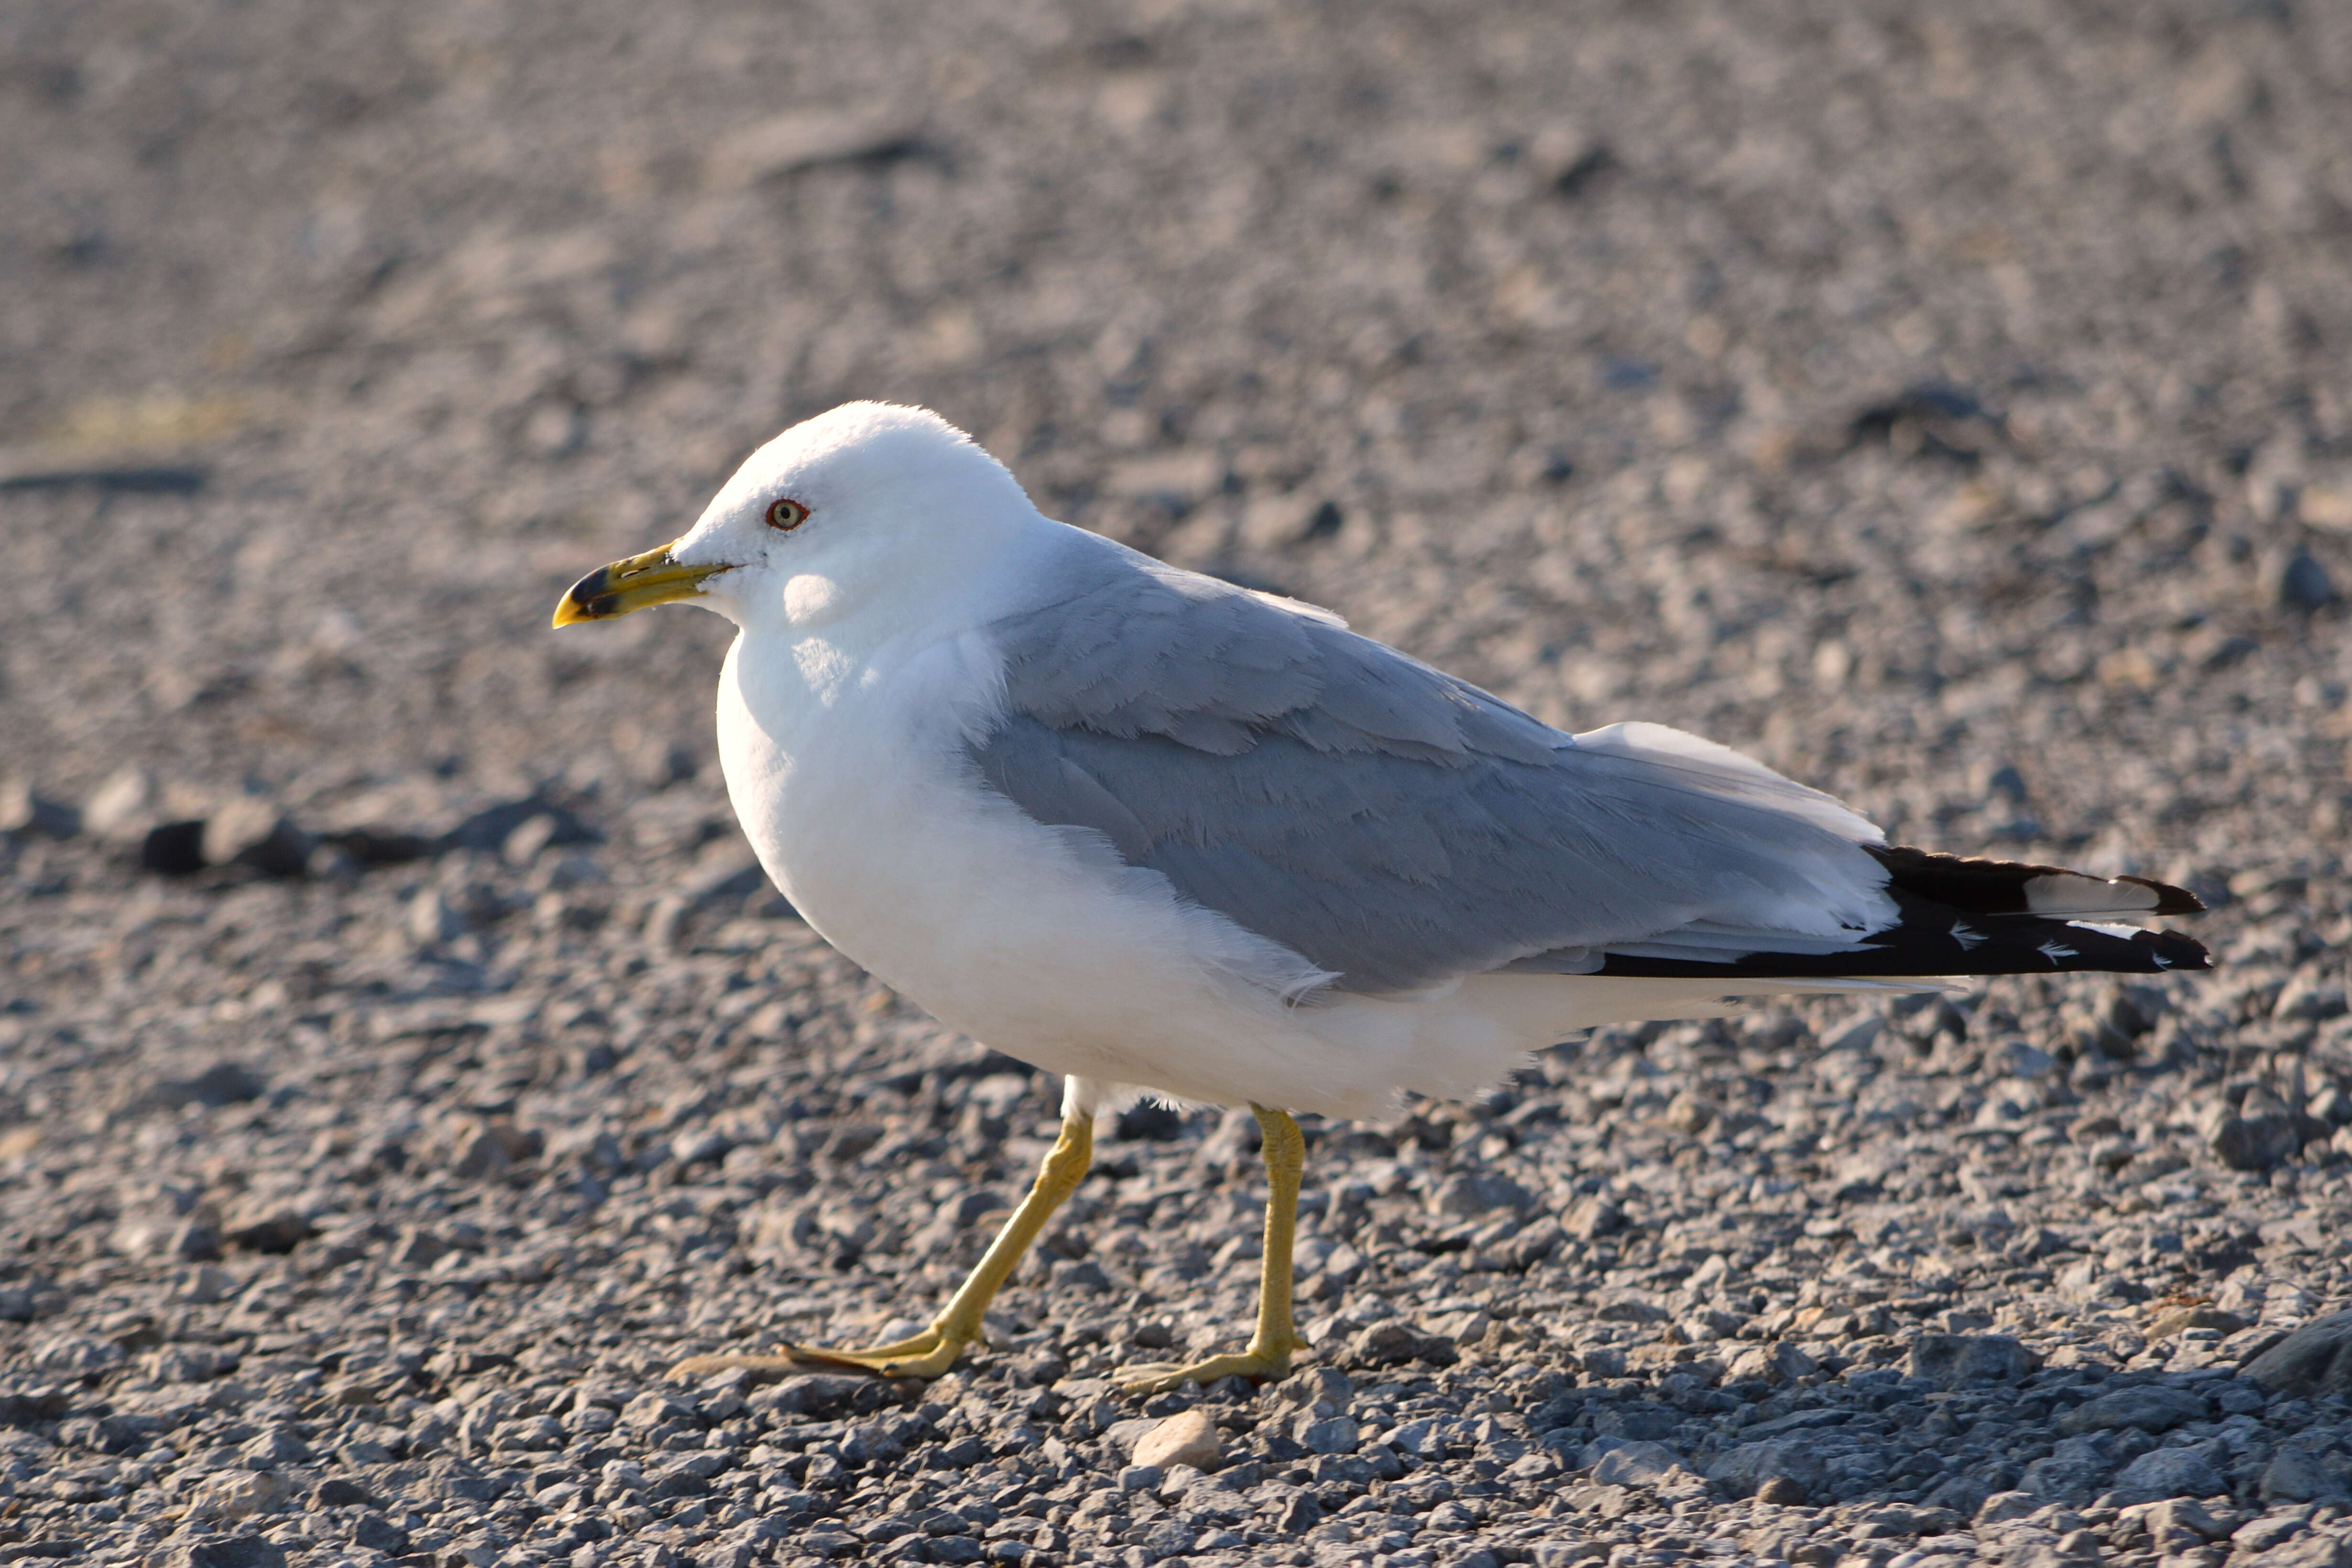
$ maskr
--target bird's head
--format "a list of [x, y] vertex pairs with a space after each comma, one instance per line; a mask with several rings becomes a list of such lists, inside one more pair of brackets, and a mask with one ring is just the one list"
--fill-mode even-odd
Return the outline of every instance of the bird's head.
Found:
[[556, 608], [553, 626], [614, 617], [646, 605], [674, 601], [699, 602], [748, 629], [812, 629], [883, 597], [901, 605], [933, 584], [949, 591], [1004, 550], [1037, 515], [1009, 472], [963, 434], [928, 410], [862, 401], [845, 405], [792, 427], [753, 453], [713, 499], [690, 531], [667, 545], [601, 567], [571, 587]]

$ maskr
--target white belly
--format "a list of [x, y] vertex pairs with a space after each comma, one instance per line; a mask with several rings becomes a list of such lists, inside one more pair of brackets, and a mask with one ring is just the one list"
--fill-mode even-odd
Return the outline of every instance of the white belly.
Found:
[[1290, 1008], [1267, 991], [1221, 973], [1201, 961], [1198, 916], [1151, 889], [1159, 879], [1088, 859], [1065, 831], [1042, 827], [961, 772], [956, 735], [938, 723], [936, 700], [912, 713], [890, 700], [892, 690], [925, 690], [926, 682], [879, 682], [827, 703], [769, 679], [770, 660], [742, 661], [739, 639], [719, 682], [720, 754], [735, 809], [765, 868], [802, 915], [835, 946], [951, 1026], [1046, 1070], [1143, 1088], [1191, 1100], [1371, 1111], [1393, 1097], [1395, 1063], [1370, 1041], [1331, 1037], [1339, 1008]]

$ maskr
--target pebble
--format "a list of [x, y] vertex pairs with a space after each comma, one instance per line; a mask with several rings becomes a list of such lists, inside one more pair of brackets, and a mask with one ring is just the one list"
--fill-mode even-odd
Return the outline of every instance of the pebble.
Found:
[[1216, 1424], [1207, 1412], [1195, 1408], [1169, 1416], [1136, 1441], [1132, 1455], [1136, 1467], [1167, 1469], [1181, 1465], [1203, 1471], [1215, 1469], [1222, 1455]]
[[247, 796], [232, 800], [205, 819], [201, 837], [201, 858], [205, 864], [214, 866], [242, 866], [276, 877], [299, 877], [306, 868], [316, 841], [298, 826], [293, 818], [268, 799]]
[[13, 780], [0, 785], [0, 834], [46, 837], [56, 839], [70, 839], [82, 829], [82, 813], [69, 804], [55, 801], [37, 792], [27, 781]]

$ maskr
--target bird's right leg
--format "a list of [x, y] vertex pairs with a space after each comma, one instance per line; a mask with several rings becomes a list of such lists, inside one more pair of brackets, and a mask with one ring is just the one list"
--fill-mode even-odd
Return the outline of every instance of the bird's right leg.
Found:
[[1092, 1113], [1067, 1107], [1059, 1134], [1026, 1195], [992, 1240], [986, 1253], [927, 1330], [910, 1338], [883, 1345], [840, 1350], [787, 1344], [778, 1355], [718, 1354], [689, 1357], [669, 1369], [671, 1377], [690, 1378], [739, 1368], [772, 1373], [836, 1367], [897, 1376], [935, 1377], [948, 1370], [969, 1346], [986, 1343], [982, 1321], [992, 1300], [1050, 1217], [1083, 1180], [1091, 1162]]

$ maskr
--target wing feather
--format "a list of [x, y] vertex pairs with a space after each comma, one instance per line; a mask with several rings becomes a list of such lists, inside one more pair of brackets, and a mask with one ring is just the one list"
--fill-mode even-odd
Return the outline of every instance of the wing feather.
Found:
[[[2179, 890], [1887, 847], [1876, 827], [1842, 804], [1717, 744], [1656, 724], [1623, 723], [1570, 737], [1458, 679], [1348, 631], [1335, 616], [1178, 570], [1074, 530], [1039, 578], [1055, 588], [985, 629], [1003, 658], [1004, 707], [970, 742], [981, 776], [1041, 823], [1098, 831], [1128, 866], [1163, 876], [1180, 895], [1296, 953], [1346, 991], [1407, 992], [1501, 968], [1557, 973], [1928, 974], [2011, 967], [2179, 967], [2196, 945], [2105, 939], [2042, 917], [2181, 908]], [[1964, 949], [1952, 931], [1971, 921], [1993, 929], [1988, 946]]]

